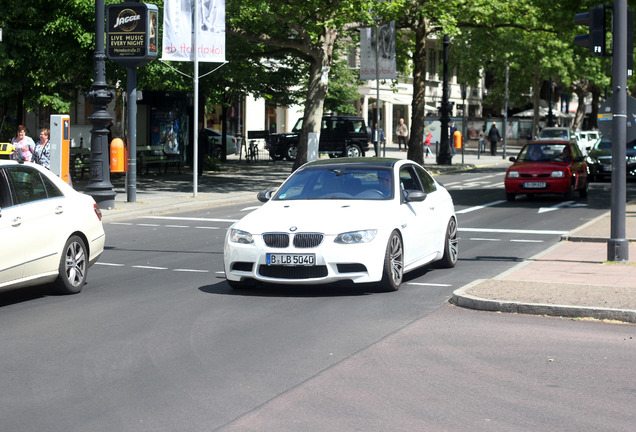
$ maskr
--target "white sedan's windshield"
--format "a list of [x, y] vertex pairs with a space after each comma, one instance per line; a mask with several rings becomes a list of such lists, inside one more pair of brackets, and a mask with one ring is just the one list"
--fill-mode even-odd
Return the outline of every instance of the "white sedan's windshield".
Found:
[[391, 199], [393, 191], [393, 184], [390, 169], [344, 169], [319, 167], [300, 171], [291, 177], [279, 190], [273, 200], [333, 199], [372, 200], [386, 200]]

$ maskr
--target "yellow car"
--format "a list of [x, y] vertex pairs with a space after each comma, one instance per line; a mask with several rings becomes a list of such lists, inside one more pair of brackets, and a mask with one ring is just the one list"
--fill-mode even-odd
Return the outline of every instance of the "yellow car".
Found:
[[13, 145], [9, 143], [0, 143], [0, 159], [10, 159], [10, 155], [11, 155], [14, 149]]

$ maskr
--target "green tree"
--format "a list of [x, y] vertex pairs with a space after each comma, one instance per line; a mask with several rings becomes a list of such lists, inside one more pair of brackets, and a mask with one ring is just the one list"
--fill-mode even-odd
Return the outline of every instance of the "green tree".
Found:
[[73, 91], [88, 85], [92, 70], [92, 48], [94, 44], [94, 2], [90, 0], [33, 0], [26, 2], [15, 0], [3, 0], [2, 14], [0, 16], [0, 25], [3, 29], [3, 40], [0, 44], [0, 97], [2, 101], [0, 108], [0, 135], [6, 135], [8, 118], [14, 122], [22, 122], [22, 110], [35, 110], [42, 106], [57, 112], [68, 112], [73, 95]]
[[299, 58], [307, 64], [307, 89], [304, 103], [303, 132], [299, 140], [298, 153], [293, 169], [297, 168], [307, 160], [307, 146], [309, 133], [319, 134], [329, 82], [330, 71], [334, 64], [334, 50], [339, 39], [347, 35], [349, 31], [360, 27], [362, 22], [371, 23], [371, 10], [377, 3], [367, 0], [340, 0], [332, 2], [313, 0], [298, 2], [287, 0], [238, 0], [227, 4], [228, 18], [228, 33], [252, 42], [278, 48], [277, 52], [280, 58], [287, 56]]

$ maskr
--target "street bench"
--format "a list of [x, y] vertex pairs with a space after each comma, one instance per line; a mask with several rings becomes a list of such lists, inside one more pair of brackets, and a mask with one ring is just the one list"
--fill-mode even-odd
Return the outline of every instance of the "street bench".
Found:
[[163, 173], [167, 173], [168, 167], [172, 166], [176, 167], [181, 174], [181, 161], [178, 154], [169, 154], [165, 153], [162, 145], [156, 145], [152, 146], [143, 146], [137, 147], [137, 157], [140, 172], [145, 167], [147, 175], [149, 172], [150, 165], [158, 165], [160, 174], [162, 166], [164, 169]]

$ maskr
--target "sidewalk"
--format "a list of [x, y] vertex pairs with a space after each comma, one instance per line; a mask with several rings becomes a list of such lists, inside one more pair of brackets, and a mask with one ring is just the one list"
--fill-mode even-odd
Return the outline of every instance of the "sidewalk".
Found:
[[[628, 203], [626, 211], [626, 234], [630, 242], [629, 263], [607, 263], [607, 241], [610, 236], [610, 216], [609, 212], [564, 236], [558, 244], [490, 280], [478, 280], [454, 292], [451, 301], [456, 305], [480, 310], [614, 320], [636, 323], [636, 203]], [[292, 163], [284, 161], [276, 162], [268, 159], [249, 163], [232, 154], [219, 172], [207, 172], [199, 178], [195, 197], [192, 172], [160, 174], [138, 175], [134, 202], [129, 202], [124, 176], [110, 176], [116, 193], [114, 209], [102, 210], [104, 221], [108, 222], [140, 216], [207, 208], [254, 201], [257, 192], [278, 186], [291, 173]], [[510, 147], [504, 160], [500, 149], [498, 156], [466, 151], [462, 160], [461, 153], [453, 156], [452, 165], [442, 166], [436, 165], [434, 156], [425, 160], [425, 166], [432, 174], [490, 166], [508, 166], [507, 157], [515, 155], [519, 149]], [[406, 152], [398, 152], [396, 145], [386, 150], [386, 157], [406, 158]], [[88, 180], [75, 180], [75, 188], [84, 191]]]

